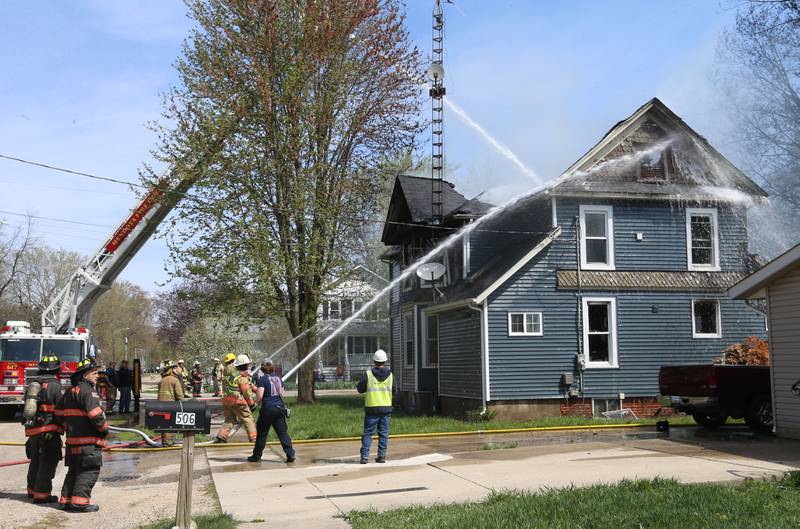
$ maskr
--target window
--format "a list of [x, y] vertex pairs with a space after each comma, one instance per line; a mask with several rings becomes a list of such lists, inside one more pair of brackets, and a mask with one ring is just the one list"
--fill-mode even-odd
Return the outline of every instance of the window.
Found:
[[[364, 304], [365, 303], [361, 300], [354, 300], [353, 303], [353, 312], [354, 314], [361, 310]], [[362, 319], [366, 319], [366, 314], [363, 314], [359, 317]]]
[[467, 278], [469, 274], [470, 262], [470, 234], [466, 234], [463, 238], [462, 243], [462, 255], [463, 259], [462, 270], [463, 275], [462, 278]]
[[717, 213], [715, 209], [688, 208], [687, 213], [686, 225], [688, 264], [689, 270], [702, 271], [715, 271], [719, 270]]
[[345, 299], [340, 301], [341, 309], [341, 319], [345, 319], [349, 318], [353, 314], [352, 310], [353, 304], [352, 300], [348, 299]]
[[340, 302], [337, 300], [331, 300], [328, 304], [328, 318], [332, 320], [336, 320], [340, 319], [341, 314], [340, 307]]
[[693, 324], [693, 338], [721, 338], [721, 320], [720, 309], [718, 300], [692, 300]]
[[403, 321], [404, 352], [405, 367], [412, 367], [414, 364], [414, 327], [413, 325], [414, 321], [413, 316], [404, 316]]
[[582, 206], [580, 208], [581, 261], [581, 269], [597, 269], [614, 270], [613, 230], [613, 210], [611, 206]]
[[648, 152], [640, 158], [639, 175], [639, 179], [646, 182], [660, 182], [665, 180], [665, 174], [664, 153], [659, 151], [655, 152]]
[[542, 325], [542, 316], [541, 312], [520, 312], [516, 313], [508, 313], [508, 336], [543, 336]]
[[426, 316], [426, 354], [425, 367], [437, 367], [439, 354], [439, 320], [438, 315]]
[[619, 411], [621, 408], [621, 403], [619, 398], [592, 398], [593, 417], [598, 418], [604, 418], [603, 414], [604, 412]]
[[612, 298], [583, 298], [583, 322], [584, 356], [586, 368], [618, 368], [617, 355], [616, 316], [616, 300]]

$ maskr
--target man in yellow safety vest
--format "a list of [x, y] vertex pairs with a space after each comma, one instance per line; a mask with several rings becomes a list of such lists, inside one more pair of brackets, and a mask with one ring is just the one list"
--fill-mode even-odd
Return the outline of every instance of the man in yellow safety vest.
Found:
[[393, 395], [396, 391], [393, 375], [390, 369], [385, 365], [388, 360], [386, 352], [379, 349], [373, 355], [374, 367], [363, 374], [357, 386], [357, 392], [365, 394], [365, 413], [360, 460], [361, 464], [367, 464], [372, 441], [372, 435], [377, 428], [379, 438], [376, 463], [385, 463], [388, 443], [390, 417], [392, 412]]

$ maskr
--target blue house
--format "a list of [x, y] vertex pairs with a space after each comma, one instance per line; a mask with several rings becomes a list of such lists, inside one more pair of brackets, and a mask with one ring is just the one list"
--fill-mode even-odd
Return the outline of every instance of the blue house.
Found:
[[392, 291], [390, 303], [390, 352], [392, 366], [407, 408], [453, 414], [489, 410], [500, 416], [533, 417], [572, 414], [590, 415], [628, 407], [639, 415], [659, 414], [658, 371], [662, 365], [711, 362], [726, 347], [752, 335], [765, 336], [765, 316], [744, 302], [728, 299], [726, 289], [756, 268], [757, 257], [747, 253], [747, 207], [766, 200], [766, 194], [656, 98], [619, 123], [549, 187], [532, 193], [499, 213], [480, 221], [492, 206], [463, 196], [451, 184], [443, 186], [443, 222], [431, 224], [431, 179], [399, 175], [395, 183], [382, 241], [391, 248], [383, 255], [393, 278], [459, 228], [476, 222], [474, 229], [433, 258], [447, 267], [445, 275], [433, 283], [412, 275]]

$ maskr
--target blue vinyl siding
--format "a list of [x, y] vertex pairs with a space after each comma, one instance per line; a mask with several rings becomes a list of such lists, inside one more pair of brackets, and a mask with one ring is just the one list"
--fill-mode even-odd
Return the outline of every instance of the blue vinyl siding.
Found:
[[[685, 212], [684, 206], [655, 202], [558, 200], [558, 221], [563, 233], [550, 246], [508, 280], [489, 299], [489, 357], [492, 400], [565, 397], [560, 382], [561, 373], [575, 373], [580, 327], [578, 306], [580, 299], [576, 292], [556, 289], [555, 270], [576, 268], [575, 218], [580, 204], [594, 203], [614, 206], [615, 265], [617, 270], [687, 270]], [[658, 392], [658, 370], [661, 365], [709, 362], [727, 346], [751, 335], [765, 336], [763, 317], [742, 302], [729, 300], [720, 294], [708, 295], [683, 292], [605, 292], [593, 290], [582, 292], [583, 297], [614, 297], [617, 307], [618, 369], [586, 369], [583, 379], [584, 397], [613, 396], [623, 391], [628, 396], [655, 396]], [[725, 207], [718, 207], [721, 271], [743, 271], [741, 245], [746, 239], [744, 219]], [[692, 339], [692, 299], [721, 299], [722, 339]], [[542, 311], [544, 336], [508, 336], [507, 315], [509, 311]], [[644, 241], [634, 241], [637, 230], [644, 234]]]
[[470, 310], [444, 312], [439, 315], [440, 343], [439, 393], [444, 396], [474, 399], [482, 399], [482, 388], [481, 329], [481, 320], [479, 312]]

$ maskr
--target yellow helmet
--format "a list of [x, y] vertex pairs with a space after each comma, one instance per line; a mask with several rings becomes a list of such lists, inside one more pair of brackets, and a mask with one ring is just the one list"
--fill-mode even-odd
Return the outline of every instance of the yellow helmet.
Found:
[[233, 353], [227, 353], [224, 358], [224, 362], [227, 363], [234, 361], [236, 357]]

